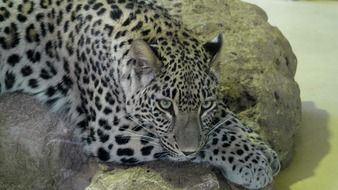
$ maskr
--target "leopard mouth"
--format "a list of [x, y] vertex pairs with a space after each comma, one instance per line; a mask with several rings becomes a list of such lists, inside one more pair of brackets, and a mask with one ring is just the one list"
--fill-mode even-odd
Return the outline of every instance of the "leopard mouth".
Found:
[[195, 158], [196, 155], [191, 155], [187, 156], [183, 155], [176, 155], [178, 154], [173, 155], [169, 154], [168, 157], [169, 160], [176, 161], [184, 162], [185, 161], [189, 161]]
[[160, 143], [163, 148], [166, 152], [166, 158], [173, 161], [182, 161], [182, 162], [186, 161], [190, 161], [194, 159], [199, 155], [203, 148], [205, 144], [204, 142], [199, 149], [195, 152], [188, 155], [184, 154], [183, 152], [178, 149], [173, 149], [164, 144], [161, 140]]
[[167, 157], [169, 160], [178, 161], [183, 160], [181, 161], [186, 161], [190, 159], [191, 158], [189, 158], [182, 153], [184, 152], [178, 151], [180, 150], [174, 148], [170, 146], [161, 139], [160, 142], [161, 145], [166, 152], [167, 153]]

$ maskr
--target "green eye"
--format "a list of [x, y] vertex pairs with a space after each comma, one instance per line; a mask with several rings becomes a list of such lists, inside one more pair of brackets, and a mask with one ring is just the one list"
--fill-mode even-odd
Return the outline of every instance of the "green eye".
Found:
[[213, 105], [213, 101], [205, 101], [202, 105], [203, 110], [205, 110], [210, 109]]
[[162, 99], [160, 101], [159, 99], [159, 104], [162, 109], [167, 110], [172, 106], [172, 102], [170, 100]]

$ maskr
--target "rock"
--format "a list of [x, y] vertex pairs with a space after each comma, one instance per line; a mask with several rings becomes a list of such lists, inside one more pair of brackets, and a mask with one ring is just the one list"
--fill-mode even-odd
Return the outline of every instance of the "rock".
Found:
[[36, 102], [30, 97], [23, 95], [12, 94], [14, 95], [1, 96], [0, 101], [0, 189], [13, 190], [47, 190], [59, 189], [56, 187], [69, 187], [73, 186], [77, 188], [59, 188], [62, 189], [70, 189], [77, 190], [84, 189], [89, 183], [89, 179], [93, 174], [95, 168], [95, 164], [90, 164], [82, 153], [82, 148], [72, 136], [72, 130], [67, 127], [55, 114], [51, 114], [47, 109]]
[[[224, 44], [222, 52], [219, 58], [221, 66], [217, 69], [220, 73], [220, 85], [219, 92], [228, 102], [231, 109], [240, 116], [243, 121], [256, 130], [277, 150], [285, 167], [292, 157], [293, 138], [300, 121], [300, 102], [298, 85], [294, 80], [297, 62], [289, 44], [277, 28], [270, 26], [267, 22], [267, 17], [261, 9], [255, 6], [235, 0], [184, 0], [181, 5], [182, 13], [181, 17], [188, 26], [199, 33], [202, 39], [208, 40], [221, 31], [224, 35]], [[170, 163], [149, 163], [142, 166], [127, 168], [119, 166], [101, 167], [95, 161], [85, 158], [81, 152], [81, 147], [72, 135], [72, 130], [54, 114], [50, 114], [48, 110], [25, 95], [9, 95], [0, 97], [0, 189], [26, 190], [55, 189], [84, 190], [105, 190], [109, 187], [125, 189], [208, 189], [241, 189], [225, 182], [221, 176], [210, 167], [190, 164], [181, 165]]]
[[137, 167], [126, 169], [120, 169], [114, 170], [110, 172], [99, 172], [93, 180], [90, 186], [85, 189], [88, 190], [104, 190], [102, 189], [111, 190], [124, 190], [145, 189], [149, 189], [168, 190], [174, 188], [167, 182], [156, 172], [152, 172], [143, 168]]
[[[185, 189], [196, 190], [214, 190], [219, 189], [219, 183], [216, 176], [211, 172], [207, 169], [203, 173], [200, 167], [192, 166], [188, 167], [183, 165], [183, 168], [177, 168], [157, 163], [156, 165], [156, 169], [152, 169], [148, 166], [144, 167], [136, 167], [125, 169], [115, 169], [111, 171], [105, 172], [100, 172], [96, 174], [90, 186], [85, 189], [88, 190], [127, 190], [142, 189], [146, 190], [150, 189], [163, 190], [174, 190], [172, 189], [181, 190]], [[174, 168], [170, 171], [167, 169]]]

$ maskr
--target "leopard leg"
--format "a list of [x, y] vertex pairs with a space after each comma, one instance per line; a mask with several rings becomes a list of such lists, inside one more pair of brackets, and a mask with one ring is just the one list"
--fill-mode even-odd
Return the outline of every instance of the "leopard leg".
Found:
[[280, 164], [276, 152], [271, 149], [271, 148], [261, 141], [253, 141], [253, 136], [259, 136], [243, 125], [232, 115], [228, 114], [210, 134], [209, 141], [199, 155], [196, 161], [203, 162], [208, 162], [212, 165], [220, 169], [223, 175], [229, 180], [234, 183], [249, 189], [259, 189], [271, 183], [274, 175], [275, 175], [279, 172]]
[[245, 138], [251, 143], [255, 145], [260, 151], [262, 151], [267, 158], [270, 165], [274, 174], [275, 175], [279, 173], [281, 165], [277, 154], [274, 150], [272, 150], [270, 146], [262, 139], [260, 135], [255, 132], [249, 127], [248, 127], [239, 120], [237, 116], [227, 109], [226, 108], [227, 118], [229, 118], [229, 122], [225, 122], [225, 125], [231, 126], [235, 128], [239, 128], [241, 132], [245, 133]]

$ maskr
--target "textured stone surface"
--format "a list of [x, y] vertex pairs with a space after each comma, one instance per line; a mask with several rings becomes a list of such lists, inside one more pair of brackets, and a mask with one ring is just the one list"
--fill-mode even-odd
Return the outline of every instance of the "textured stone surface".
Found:
[[85, 189], [88, 190], [124, 190], [145, 189], [168, 190], [181, 190], [185, 189], [196, 190], [214, 190], [219, 189], [220, 185], [217, 178], [208, 168], [203, 168], [207, 170], [201, 170], [201, 167], [191, 166], [183, 166], [183, 168], [171, 167], [167, 165], [156, 163], [156, 170], [155, 165], [149, 164], [145, 167], [136, 167], [125, 169], [115, 169], [111, 171], [105, 172], [100, 172], [95, 175], [90, 186]]
[[[269, 25], [265, 13], [260, 9], [252, 5], [235, 0], [185, 0], [182, 4], [182, 18], [188, 26], [199, 33], [202, 39], [209, 39], [220, 32], [224, 33], [224, 47], [220, 56], [221, 64], [219, 69], [221, 82], [220, 92], [228, 101], [231, 109], [238, 114], [243, 120], [262, 134], [265, 138], [279, 153], [284, 166], [288, 163], [292, 155], [293, 137], [300, 120], [300, 103], [298, 87], [293, 78], [296, 70], [296, 59], [287, 41], [277, 29]], [[105, 190], [109, 187], [125, 189], [150, 189], [154, 186], [159, 189], [240, 189], [236, 187], [230, 187], [219, 176], [215, 177], [215, 172], [207, 166], [167, 164], [157, 162], [127, 169], [116, 167], [111, 171], [106, 168], [99, 167], [95, 161], [86, 160], [81, 153], [81, 148], [72, 137], [72, 132], [57, 116], [47, 113], [47, 110], [26, 96], [18, 95], [0, 96], [0, 189], [27, 190], [58, 189], [81, 190], [88, 186], [93, 177], [92, 183], [86, 190]]]
[[76, 184], [76, 189], [82, 189], [88, 184], [95, 164], [89, 164], [83, 154], [81, 147], [72, 136], [72, 131], [54, 114], [49, 113], [46, 108], [38, 104], [30, 97], [22, 95], [9, 95], [7, 96], [1, 96], [0, 101], [0, 190], [5, 189], [19, 190], [23, 189], [28, 190], [39, 190], [47, 189], [52, 190], [58, 187], [68, 187], [63, 189], [70, 189], [74, 182], [80, 182]]

